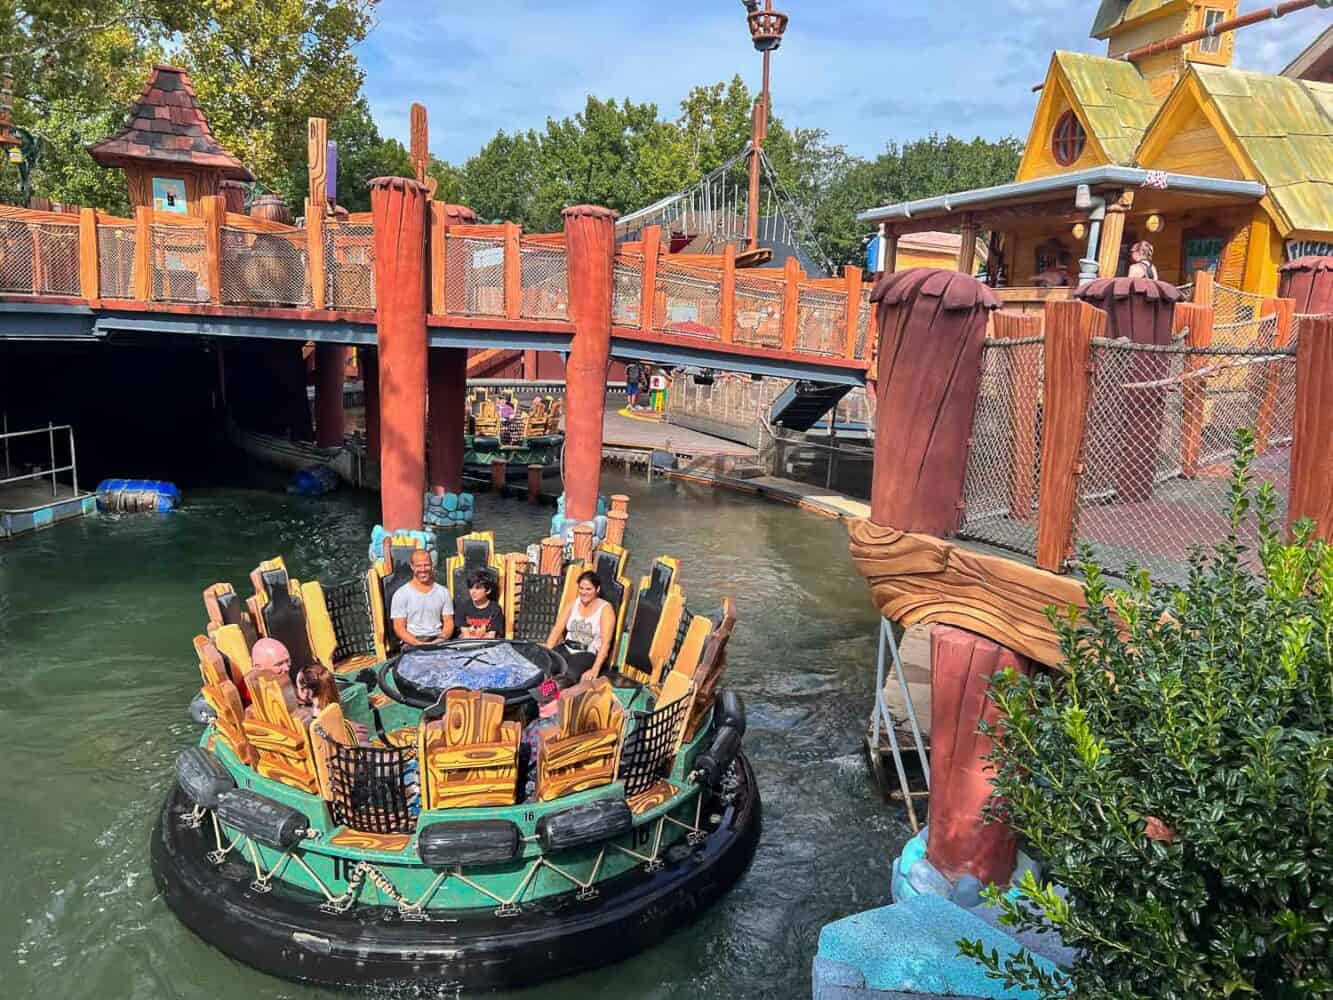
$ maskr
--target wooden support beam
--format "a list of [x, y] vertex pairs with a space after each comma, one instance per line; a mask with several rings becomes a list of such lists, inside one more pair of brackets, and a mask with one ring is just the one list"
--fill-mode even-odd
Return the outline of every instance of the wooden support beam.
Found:
[[731, 344], [734, 340], [736, 313], [736, 250], [734, 245], [728, 243], [724, 247], [720, 294], [720, 341], [725, 344]]
[[527, 499], [529, 503], [534, 505], [538, 503], [542, 492], [542, 482], [544, 467], [540, 464], [528, 464], [527, 469]]
[[1126, 216], [1133, 203], [1133, 192], [1125, 192], [1113, 201], [1108, 199], [1105, 217], [1102, 224], [1098, 252], [1098, 277], [1117, 277], [1125, 226]]
[[220, 304], [222, 300], [222, 225], [225, 215], [225, 203], [221, 195], [206, 195], [201, 199], [202, 215], [204, 222], [204, 240], [205, 252], [204, 261], [205, 279], [209, 294], [209, 301], [215, 304]]
[[887, 230], [885, 234], [885, 245], [884, 260], [880, 269], [884, 274], [895, 273], [898, 252], [899, 234], [894, 230]]
[[146, 302], [152, 300], [153, 272], [152, 208], [142, 205], [135, 208], [136, 239], [133, 278], [133, 296], [135, 300]]
[[[1261, 395], [1255, 430], [1255, 454], [1259, 457], [1268, 451], [1273, 432], [1281, 378], [1281, 363], [1271, 362], [1264, 366], [1261, 389]], [[1285, 350], [1290, 343], [1294, 320], [1295, 300], [1275, 298], [1265, 300], [1260, 309], [1261, 317], [1275, 315], [1275, 327], [1271, 346], [1278, 351]]]
[[521, 227], [515, 223], [505, 221], [503, 233], [503, 288], [505, 316], [510, 319], [521, 318], [522, 297], [521, 280], [521, 250], [520, 245]]
[[964, 215], [962, 222], [959, 251], [956, 264], [956, 268], [959, 272], [970, 276], [974, 274], [975, 270], [976, 244], [978, 228], [976, 217], [969, 213]]
[[306, 206], [306, 224], [309, 229], [312, 217], [317, 216], [321, 218], [327, 214], [328, 206], [327, 184], [328, 176], [328, 145], [327, 120], [319, 117], [309, 117], [307, 124], [307, 156], [308, 194]]
[[92, 302], [100, 298], [100, 278], [98, 236], [95, 209], [88, 207], [82, 207], [79, 216], [79, 259], [80, 291], [83, 298]]
[[1044, 318], [1045, 341], [1042, 449], [1036, 564], [1053, 572], [1060, 572], [1071, 549], [1087, 409], [1090, 393], [1091, 359], [1091, 339], [1104, 334], [1107, 320], [1106, 313], [1080, 300], [1047, 303]]
[[[1180, 444], [1182, 475], [1188, 479], [1199, 476], [1203, 426], [1205, 419], [1205, 385], [1202, 378], [1189, 376], [1208, 365], [1206, 357], [1186, 356], [1182, 384], [1182, 424]], [[1185, 345], [1190, 348], [1206, 348], [1211, 346], [1213, 338], [1214, 310], [1210, 307], [1191, 302], [1181, 302], [1176, 305], [1173, 316], [1173, 337], [1185, 330]]]
[[[1009, 508], [1011, 517], [1025, 521], [1032, 518], [1036, 499], [1036, 482], [1038, 413], [1041, 394], [1040, 364], [1036, 363], [1043, 345], [1035, 344], [1028, 347], [1010, 348], [1014, 352], [1032, 352], [1034, 363], [1026, 364], [1020, 362], [1018, 355], [1010, 353], [1010, 429], [1012, 452], [1009, 473]], [[995, 339], [1014, 340], [1038, 337], [1042, 332], [1043, 314], [997, 311], [992, 318]]]
[[498, 494], [503, 494], [505, 490], [507, 482], [507, 460], [502, 458], [493, 460], [490, 467], [491, 475], [491, 484], [492, 492]]
[[846, 324], [845, 333], [844, 356], [850, 360], [855, 359], [861, 299], [862, 271], [860, 267], [848, 265], [844, 267], [844, 280], [847, 300], [845, 316]]
[[321, 198], [307, 198], [305, 210], [307, 245], [307, 254], [311, 292], [311, 306], [316, 309], [326, 308], [327, 300], [327, 268], [324, 237], [326, 218]]
[[431, 315], [442, 316], [446, 314], [447, 276], [447, 231], [446, 208], [445, 203], [432, 201], [430, 205], [431, 214], [430, 223], [430, 249]]
[[784, 300], [781, 331], [782, 332], [781, 349], [785, 352], [794, 352], [798, 335], [799, 313], [799, 293], [802, 274], [799, 264], [795, 257], [789, 256], [784, 263]]
[[645, 227], [642, 234], [643, 258], [641, 282], [640, 329], [646, 331], [656, 327], [655, 307], [658, 263], [661, 243], [661, 226], [653, 225]]
[[1333, 315], [1302, 315], [1299, 326], [1296, 362], [1296, 390], [1290, 470], [1288, 513], [1289, 526], [1306, 517], [1315, 521], [1317, 536], [1325, 540], [1333, 539], [1333, 452], [1328, 445], [1333, 439]]

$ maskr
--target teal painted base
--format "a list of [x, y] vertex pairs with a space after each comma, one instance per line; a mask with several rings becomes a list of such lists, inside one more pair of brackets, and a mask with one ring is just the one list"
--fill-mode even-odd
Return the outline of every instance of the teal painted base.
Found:
[[24, 511], [0, 511], [0, 539], [12, 537], [48, 527], [59, 522], [84, 516], [96, 512], [97, 502], [94, 494], [80, 497], [72, 497], [46, 506]]
[[[567, 542], [572, 541], [574, 527], [583, 522], [575, 521], [566, 517], [565, 512], [565, 496], [562, 492], [557, 501], [557, 512], [552, 516], [551, 527], [551, 534], [563, 537]], [[599, 496], [597, 504], [597, 514], [591, 522], [585, 522], [592, 524], [594, 529], [594, 543], [599, 542], [605, 537], [607, 520], [606, 515], [609, 509], [609, 504], [606, 496]]]
[[371, 563], [384, 557], [384, 539], [391, 535], [410, 535], [419, 539], [437, 562], [439, 561], [436, 539], [434, 532], [429, 530], [417, 531], [388, 531], [380, 524], [373, 527], [368, 551]]
[[447, 493], [439, 495], [428, 492], [425, 496], [425, 507], [423, 517], [425, 524], [432, 527], [466, 527], [472, 524], [474, 516], [474, 498], [472, 493]]

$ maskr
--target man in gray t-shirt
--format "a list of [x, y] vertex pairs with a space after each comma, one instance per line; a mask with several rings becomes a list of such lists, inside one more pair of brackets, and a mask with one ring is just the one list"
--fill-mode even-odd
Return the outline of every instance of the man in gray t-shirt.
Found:
[[435, 581], [431, 555], [426, 550], [416, 550], [411, 557], [412, 579], [396, 591], [392, 600], [390, 616], [394, 633], [402, 643], [408, 646], [427, 645], [451, 639], [454, 630], [453, 605], [449, 592]]

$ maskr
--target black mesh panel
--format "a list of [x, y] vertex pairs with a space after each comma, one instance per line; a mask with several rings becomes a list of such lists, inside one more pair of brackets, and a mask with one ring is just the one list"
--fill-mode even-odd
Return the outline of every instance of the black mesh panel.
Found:
[[324, 588], [325, 601], [333, 627], [337, 643], [334, 660], [340, 662], [359, 655], [373, 655], [375, 651], [372, 624], [364, 579], [357, 578], [332, 584]]
[[673, 763], [675, 738], [683, 722], [689, 698], [680, 698], [669, 705], [650, 713], [632, 712], [634, 727], [626, 738], [621, 758], [618, 779], [624, 781], [626, 797], [631, 797], [652, 787], [658, 780], [667, 776]]
[[329, 763], [331, 794], [330, 811], [335, 823], [368, 833], [408, 833], [415, 828], [414, 806], [419, 807], [419, 792], [415, 782], [409, 787], [408, 776], [416, 757], [416, 748], [349, 746], [335, 742]]
[[538, 573], [526, 573], [523, 578], [520, 593], [518, 614], [514, 618], [514, 638], [538, 642], [545, 642], [556, 623], [563, 581], [561, 577], [543, 575]]

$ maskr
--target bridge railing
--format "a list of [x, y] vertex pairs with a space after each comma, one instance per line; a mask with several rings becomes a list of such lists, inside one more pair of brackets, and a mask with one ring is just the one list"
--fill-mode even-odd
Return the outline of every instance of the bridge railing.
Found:
[[[0, 294], [148, 303], [368, 312], [376, 308], [374, 229], [370, 212], [335, 218], [311, 214], [301, 227], [226, 212], [219, 196], [205, 196], [197, 216], [139, 208], [131, 219], [86, 209], [48, 213], [0, 205]], [[612, 322], [623, 328], [797, 356], [870, 363], [874, 344], [869, 288], [856, 267], [835, 279], [811, 279], [790, 259], [783, 268], [737, 268], [734, 249], [708, 256], [662, 253], [658, 240], [622, 245], [613, 264]], [[537, 323], [568, 323], [568, 265], [564, 234], [525, 234], [516, 223], [448, 225], [432, 225], [430, 256], [431, 314]]]

